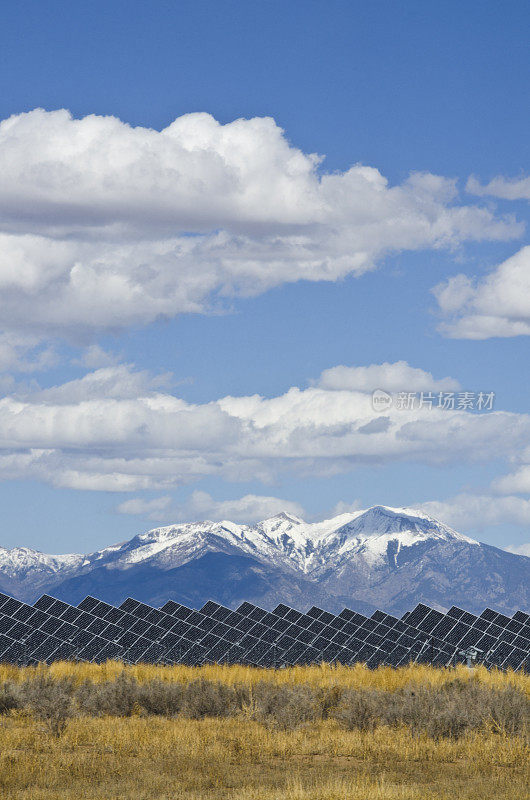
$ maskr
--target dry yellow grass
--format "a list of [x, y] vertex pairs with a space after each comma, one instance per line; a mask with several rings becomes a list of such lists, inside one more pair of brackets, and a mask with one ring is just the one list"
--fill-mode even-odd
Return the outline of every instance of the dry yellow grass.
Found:
[[141, 682], [158, 680], [186, 683], [198, 677], [231, 685], [254, 685], [262, 681], [284, 684], [304, 684], [321, 688], [337, 685], [350, 689], [369, 688], [393, 691], [413, 683], [426, 686], [440, 686], [457, 678], [464, 680], [474, 679], [487, 686], [501, 688], [512, 684], [530, 695], [530, 674], [519, 672], [492, 670], [481, 667], [470, 670], [465, 665], [459, 665], [454, 669], [444, 669], [414, 664], [396, 669], [385, 667], [372, 670], [361, 664], [350, 667], [325, 664], [320, 665], [295, 667], [275, 670], [242, 666], [208, 665], [202, 667], [170, 666], [143, 664], [128, 666], [120, 662], [110, 661], [100, 665], [85, 663], [57, 662], [49, 666], [28, 667], [22, 668], [6, 664], [0, 664], [0, 682], [8, 680], [19, 682], [32, 678], [37, 674], [46, 674], [53, 678], [69, 677], [79, 684], [85, 681], [101, 683], [114, 679], [123, 672]]
[[426, 800], [430, 798], [459, 798], [471, 800], [493, 796], [510, 800], [523, 800], [527, 797], [528, 753], [523, 740], [492, 735], [472, 735], [458, 742], [413, 738], [407, 730], [379, 729], [370, 734], [344, 731], [330, 721], [287, 733], [268, 729], [246, 720], [225, 719], [193, 720], [149, 718], [80, 718], [71, 723], [61, 740], [48, 736], [32, 719], [16, 716], [5, 719], [1, 730], [0, 795], [4, 800], [119, 800], [168, 800], [216, 798], [271, 800], [278, 798], [335, 800], [386, 799]]
[[[521, 737], [484, 732], [472, 732], [457, 741], [447, 739], [436, 741], [425, 736], [414, 737], [407, 728], [391, 729], [379, 726], [374, 732], [346, 731], [333, 720], [319, 721], [287, 732], [264, 726], [244, 717], [196, 719], [139, 716], [123, 717], [77, 717], [69, 722], [64, 736], [55, 739], [27, 712], [13, 711], [0, 717], [0, 800], [207, 800], [447, 800], [480, 800], [493, 797], [504, 800], [527, 800], [530, 775], [528, 743]], [[141, 682], [157, 679], [185, 682], [198, 677], [233, 684], [253, 684], [264, 679], [270, 682], [385, 689], [391, 691], [408, 684], [438, 685], [455, 678], [455, 672], [417, 666], [397, 670], [356, 668], [309, 667], [274, 671], [239, 667], [163, 668], [144, 665], [124, 668]], [[22, 681], [42, 672], [58, 678], [70, 675], [76, 682], [112, 680], [124, 667], [111, 662], [103, 666], [59, 664], [34, 670], [0, 666], [0, 680]], [[475, 679], [500, 688], [511, 683], [530, 693], [530, 676], [478, 670]], [[463, 680], [471, 677], [465, 668], [455, 671]]]

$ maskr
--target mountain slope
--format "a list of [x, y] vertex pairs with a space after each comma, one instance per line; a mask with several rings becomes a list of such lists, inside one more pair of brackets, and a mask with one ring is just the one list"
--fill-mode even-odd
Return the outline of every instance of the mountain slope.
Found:
[[378, 506], [346, 514], [318, 523], [308, 523], [284, 512], [254, 525], [240, 525], [226, 521], [182, 524], [153, 529], [128, 541], [88, 555], [48, 556], [26, 548], [0, 549], [0, 590], [31, 601], [45, 591], [73, 603], [90, 593], [114, 603], [130, 595], [156, 605], [170, 598], [196, 606], [211, 598], [232, 606], [246, 599], [270, 608], [282, 601], [303, 608], [316, 604], [337, 611], [346, 605], [365, 612], [380, 607], [398, 614], [420, 601], [444, 609], [455, 603], [480, 612], [487, 604], [507, 613], [530, 606], [530, 559], [478, 543], [419, 511]]

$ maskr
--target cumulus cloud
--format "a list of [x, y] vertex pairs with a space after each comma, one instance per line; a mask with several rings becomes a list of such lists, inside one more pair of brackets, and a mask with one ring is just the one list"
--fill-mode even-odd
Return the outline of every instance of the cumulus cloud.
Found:
[[441, 312], [445, 318], [440, 327], [441, 331], [452, 338], [485, 339], [492, 337], [508, 337], [522, 335], [530, 335], [530, 246], [526, 246], [498, 266], [483, 279], [475, 280], [461, 274], [453, 277], [435, 287], [433, 291], [437, 299]]
[[127, 500], [118, 505], [116, 510], [120, 513], [132, 515], [139, 515], [146, 516], [150, 519], [157, 520], [166, 517], [172, 503], [172, 498], [169, 496], [164, 496], [148, 500], [138, 497]]
[[331, 517], [354, 512], [358, 511], [363, 509], [364, 507], [360, 500], [355, 500], [349, 503], [342, 501], [338, 501], [332, 510], [330, 515]]
[[150, 519], [158, 521], [201, 521], [206, 519], [214, 521], [228, 520], [247, 523], [259, 521], [275, 515], [283, 511], [299, 517], [304, 516], [304, 510], [298, 503], [271, 496], [248, 494], [238, 499], [230, 500], [216, 501], [207, 492], [195, 490], [184, 504], [177, 505], [173, 503], [171, 497], [165, 496], [149, 500], [134, 498], [123, 502], [116, 509], [121, 513], [132, 514], [146, 516]]
[[526, 543], [521, 545], [510, 545], [503, 549], [513, 553], [530, 557], [530, 543]]
[[286, 282], [334, 280], [368, 271], [388, 252], [457, 246], [468, 240], [504, 239], [520, 235], [522, 227], [511, 218], [498, 218], [484, 207], [460, 204], [455, 181], [428, 174], [413, 174], [400, 185], [392, 186], [376, 168], [358, 165], [340, 173], [323, 173], [319, 157], [294, 148], [272, 118], [239, 119], [224, 126], [205, 113], [184, 114], [162, 131], [130, 126], [116, 118], [92, 115], [76, 120], [65, 110], [50, 112], [38, 109], [3, 120], [0, 127], [0, 313], [5, 330], [22, 330], [38, 336], [63, 335], [80, 339], [96, 331], [148, 323], [160, 317], [208, 310], [227, 297], [256, 294]]
[[44, 371], [56, 365], [59, 359], [53, 346], [43, 346], [34, 336], [10, 332], [0, 333], [0, 373], [7, 372], [31, 373]]
[[98, 369], [98, 368], [114, 366], [119, 363], [119, 357], [113, 353], [105, 350], [98, 344], [92, 344], [85, 348], [80, 358], [75, 360], [74, 363], [82, 365], [90, 369]]
[[514, 200], [525, 199], [530, 200], [530, 177], [514, 178], [510, 179], [502, 176], [498, 176], [494, 178], [487, 184], [482, 186], [475, 176], [471, 176], [468, 181], [466, 188], [469, 193], [479, 196], [493, 196], [501, 199]]
[[495, 480], [492, 484], [492, 488], [496, 491], [503, 494], [526, 494], [530, 495], [530, 465], [526, 464], [515, 471], [509, 474]]
[[486, 527], [504, 524], [530, 525], [530, 500], [514, 496], [497, 497], [487, 494], [462, 493], [443, 501], [432, 501], [416, 505], [432, 516], [441, 520], [457, 530], [480, 530]]
[[435, 380], [432, 374], [421, 369], [411, 367], [406, 361], [399, 361], [394, 363], [373, 364], [365, 367], [351, 367], [340, 365], [323, 371], [317, 383], [322, 388], [332, 390], [344, 390], [370, 392], [379, 388], [388, 392], [447, 391], [456, 391], [460, 389], [459, 382], [450, 377]]
[[0, 479], [31, 478], [58, 486], [89, 490], [124, 491], [156, 490], [162, 492], [212, 476], [233, 482], [253, 480], [272, 483], [285, 473], [330, 476], [348, 471], [357, 465], [411, 461], [435, 465], [478, 462], [493, 458], [523, 459], [525, 445], [530, 439], [530, 415], [497, 411], [479, 414], [435, 408], [402, 410], [393, 405], [383, 417], [373, 410], [371, 392], [312, 386], [304, 390], [294, 386], [279, 397], [225, 397], [204, 404], [191, 404], [172, 394], [147, 372], [137, 372], [129, 366], [121, 365], [95, 370], [82, 378], [48, 389], [7, 396], [0, 400]]
[[240, 498], [232, 500], [216, 501], [207, 492], [196, 490], [191, 495], [186, 504], [180, 508], [180, 519], [191, 520], [208, 518], [214, 521], [225, 520], [231, 520], [237, 522], [253, 522], [262, 520], [275, 515], [283, 511], [301, 518], [305, 515], [304, 509], [300, 504], [277, 497], [248, 494]]
[[90, 400], [127, 399], [133, 400], [151, 394], [162, 388], [166, 388], [172, 383], [172, 375], [166, 374], [153, 376], [148, 370], [136, 370], [130, 365], [120, 365], [103, 367], [87, 374], [81, 378], [72, 380], [61, 385], [39, 391], [37, 395], [38, 401], [49, 404], [68, 405]]

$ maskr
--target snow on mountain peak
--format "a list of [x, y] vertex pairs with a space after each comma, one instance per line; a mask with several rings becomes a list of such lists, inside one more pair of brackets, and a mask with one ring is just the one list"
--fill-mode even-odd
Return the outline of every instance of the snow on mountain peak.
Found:
[[285, 511], [252, 525], [237, 524], [229, 521], [182, 523], [153, 529], [137, 535], [127, 542], [111, 546], [85, 556], [76, 554], [48, 555], [21, 546], [10, 550], [0, 548], [0, 571], [12, 578], [37, 579], [40, 574], [67, 575], [78, 569], [85, 571], [98, 565], [123, 569], [145, 562], [166, 569], [178, 567], [208, 552], [224, 552], [244, 554], [273, 566], [287, 567], [293, 571], [315, 576], [326, 570], [337, 568], [355, 556], [370, 567], [385, 562], [391, 557], [396, 558], [402, 547], [410, 547], [429, 540], [456, 541], [479, 544], [416, 509], [374, 506], [367, 509], [343, 514], [321, 522], [308, 523]]
[[69, 568], [78, 566], [83, 561], [83, 556], [78, 554], [64, 554], [58, 555], [48, 554], [23, 546], [19, 546], [9, 549], [0, 547], [0, 567], [3, 573], [11, 577], [18, 577], [36, 571], [52, 573], [57, 573]]
[[346, 558], [357, 555], [371, 565], [387, 558], [390, 542], [393, 552], [432, 539], [474, 541], [456, 532], [420, 511], [414, 509], [374, 506], [368, 509], [342, 514], [322, 522], [308, 523], [287, 512], [282, 512], [252, 525], [237, 524], [229, 521], [184, 523], [154, 529], [138, 535], [120, 547], [108, 548], [97, 555], [98, 559], [113, 562], [123, 568], [146, 560], [168, 568], [181, 565], [194, 558], [201, 552], [234, 549], [272, 565], [282, 566], [309, 574], [316, 574], [321, 570], [340, 563]]
[[476, 541], [457, 532], [442, 523], [422, 512], [414, 509], [382, 506], [374, 506], [352, 515], [352, 519], [337, 529], [329, 533], [326, 539], [328, 553], [337, 561], [342, 557], [355, 554], [363, 558], [369, 566], [376, 566], [378, 562], [387, 562], [390, 557], [397, 563], [397, 557], [402, 547], [411, 547], [428, 540], [451, 541], [459, 541], [479, 545]]

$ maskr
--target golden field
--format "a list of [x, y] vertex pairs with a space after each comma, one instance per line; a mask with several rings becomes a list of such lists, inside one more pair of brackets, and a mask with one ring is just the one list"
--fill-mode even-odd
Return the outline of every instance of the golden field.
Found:
[[530, 698], [530, 676], [477, 669], [472, 675], [465, 667], [447, 671], [418, 665], [395, 670], [317, 666], [273, 671], [239, 667], [206, 666], [201, 668], [141, 666], [127, 667], [112, 662], [101, 666], [63, 663], [34, 669], [0, 666], [0, 683], [29, 686], [41, 680], [59, 684], [66, 679], [75, 687], [108, 687], [121, 674], [145, 686], [160, 684], [202, 685], [198, 679], [227, 687], [246, 687], [246, 699], [236, 713], [225, 717], [151, 714], [135, 703], [125, 716], [83, 713], [79, 708], [68, 720], [63, 734], [54, 737], [44, 720], [28, 708], [13, 708], [0, 715], [0, 797], [4, 800], [163, 800], [222, 798], [233, 800], [425, 800], [440, 798], [471, 800], [490, 797], [523, 800], [529, 797], [529, 744], [527, 731], [515, 735], [497, 725], [465, 730], [460, 736], [436, 738], [406, 727], [381, 724], [366, 730], [345, 727], [338, 718], [317, 718], [287, 727], [256, 720], [252, 700], [263, 685], [312, 691], [319, 696], [353, 690], [389, 693], [435, 691], [454, 685], [470, 686], [502, 693], [509, 687], [520, 697]]
[[216, 664], [199, 667], [189, 667], [180, 665], [162, 666], [150, 664], [128, 665], [115, 661], [110, 661], [103, 664], [94, 664], [83, 662], [56, 662], [49, 666], [19, 667], [9, 664], [0, 664], [0, 683], [9, 680], [21, 682], [41, 673], [57, 679], [68, 677], [79, 683], [86, 681], [104, 683], [124, 673], [134, 677], [141, 683], [158, 679], [163, 681], [186, 683], [198, 677], [231, 685], [242, 684], [251, 685], [263, 681], [281, 684], [302, 684], [322, 687], [338, 685], [350, 688], [371, 688], [392, 691], [413, 683], [418, 685], [439, 686], [459, 678], [464, 681], [475, 680], [487, 686], [503, 688], [508, 685], [516, 686], [530, 696], [530, 673], [490, 670], [480, 666], [470, 671], [462, 664], [453, 669], [434, 668], [428, 665], [411, 665], [399, 668], [385, 667], [370, 669], [359, 663], [352, 667], [326, 664], [278, 669], [265, 669], [236, 665], [229, 666]]

